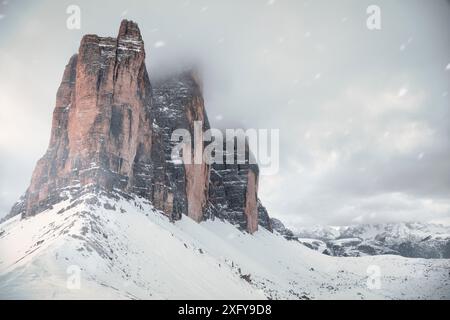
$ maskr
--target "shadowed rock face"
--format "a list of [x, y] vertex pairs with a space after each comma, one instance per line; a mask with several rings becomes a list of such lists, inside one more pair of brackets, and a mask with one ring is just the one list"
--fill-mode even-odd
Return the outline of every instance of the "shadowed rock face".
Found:
[[[13, 207], [9, 216], [20, 214], [24, 217], [32, 216], [52, 206], [68, 196], [67, 191], [73, 196], [93, 190], [115, 191], [130, 195], [138, 195], [151, 201], [155, 207], [174, 220], [179, 220], [184, 214], [199, 222], [207, 218], [218, 217], [228, 220], [251, 233], [257, 230], [258, 223], [271, 230], [270, 219], [257, 198], [258, 178], [258, 167], [254, 165], [244, 165], [230, 164], [223, 168], [218, 166], [212, 168], [206, 164], [180, 164], [172, 162], [171, 155], [174, 144], [170, 139], [174, 129], [187, 129], [194, 138], [194, 121], [202, 121], [202, 132], [210, 128], [199, 83], [193, 72], [184, 72], [155, 82], [152, 89], [145, 64], [144, 44], [137, 23], [123, 20], [117, 38], [86, 35], [81, 41], [79, 52], [71, 58], [65, 69], [62, 81], [58, 90], [49, 147], [46, 153], [37, 163], [27, 192]], [[196, 148], [202, 152], [206, 144], [198, 139]]]
[[[266, 210], [258, 199], [257, 193], [258, 189], [259, 171], [258, 166], [250, 162], [252, 156], [247, 143], [245, 147], [244, 163], [236, 164], [239, 154], [237, 146], [239, 144], [234, 139], [233, 163], [227, 163], [227, 154], [223, 153], [223, 159], [222, 164], [213, 163], [210, 175], [209, 200], [210, 205], [209, 208], [210, 215], [229, 221], [242, 229], [252, 233], [258, 229], [258, 224], [272, 232], [272, 224]], [[224, 141], [224, 148], [228, 142]]]
[[[188, 130], [194, 143], [194, 122], [199, 120], [202, 124], [201, 131], [205, 131], [210, 128], [200, 87], [193, 72], [187, 71], [156, 82], [153, 89], [153, 107], [152, 112], [154, 116], [153, 128], [156, 140], [153, 161], [154, 165], [159, 168], [164, 168], [164, 172], [158, 172], [162, 177], [163, 187], [167, 189], [167, 193], [173, 195], [173, 213], [178, 218], [183, 212], [198, 222], [204, 219], [204, 212], [206, 208], [209, 182], [209, 166], [205, 164], [178, 164], [173, 162], [171, 158], [172, 150], [176, 142], [171, 141], [172, 132], [177, 129], [183, 129]], [[205, 146], [200, 137], [197, 141], [197, 149], [202, 152]], [[193, 163], [194, 151], [191, 151], [191, 163]]]

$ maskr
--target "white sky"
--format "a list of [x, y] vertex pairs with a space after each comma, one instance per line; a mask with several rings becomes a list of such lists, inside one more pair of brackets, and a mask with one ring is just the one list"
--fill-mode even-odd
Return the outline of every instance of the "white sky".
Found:
[[[10, 1], [0, 3], [0, 216], [5, 214], [28, 185], [34, 165], [47, 148], [56, 93], [64, 67], [71, 55], [76, 52], [82, 35], [88, 33], [116, 36], [121, 19], [128, 18], [139, 22], [146, 46], [150, 78], [190, 64], [197, 66], [203, 75], [206, 106], [212, 125], [216, 127], [279, 128], [281, 143], [280, 174], [260, 178], [260, 197], [272, 216], [280, 218], [292, 227], [316, 224], [341, 224], [414, 220], [427, 221], [450, 220], [450, 116], [450, 5], [448, 1], [407, 0], [387, 1], [350, 0], [346, 1], [212, 1]], [[375, 3], [381, 7], [382, 30], [370, 32], [366, 27], [366, 7]], [[72, 3], [81, 7], [81, 30], [68, 30], [66, 9]]]

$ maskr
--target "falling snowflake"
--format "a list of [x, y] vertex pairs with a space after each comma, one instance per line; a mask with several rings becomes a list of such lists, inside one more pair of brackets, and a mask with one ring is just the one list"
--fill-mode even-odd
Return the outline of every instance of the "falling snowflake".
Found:
[[406, 95], [408, 91], [406, 88], [401, 88], [398, 93], [398, 97], [402, 97]]
[[404, 51], [407, 47], [413, 40], [413, 38], [411, 37], [409, 37], [406, 42], [406, 43], [401, 44], [400, 49], [402, 51]]
[[267, 3], [267, 5], [273, 5], [275, 2], [275, 0], [268, 0]]
[[5, 15], [0, 14], [0, 20], [2, 20], [5, 16]]
[[450, 70], [450, 63], [448, 64], [447, 65], [445, 69], [448, 71]]
[[214, 118], [219, 121], [221, 121], [223, 118], [223, 116], [219, 114], [220, 115], [218, 115]]
[[418, 154], [417, 159], [419, 160], [423, 159], [424, 155], [424, 153], [422, 152]]
[[206, 12], [208, 8], [207, 6], [203, 7], [202, 7], [200, 11], [201, 12]]
[[161, 41], [157, 41], [154, 45], [155, 48], [160, 48], [165, 46], [166, 45], [165, 42]]
[[321, 75], [320, 73], [317, 73], [314, 78], [317, 80], [320, 79]]

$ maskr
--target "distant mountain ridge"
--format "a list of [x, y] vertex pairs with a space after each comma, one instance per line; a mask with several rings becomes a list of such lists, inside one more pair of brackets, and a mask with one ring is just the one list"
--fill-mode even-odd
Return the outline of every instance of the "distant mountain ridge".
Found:
[[305, 245], [326, 254], [334, 256], [359, 256], [372, 255], [391, 254], [414, 258], [439, 258], [450, 259], [450, 227], [442, 225], [417, 222], [408, 222], [404, 223], [366, 224], [336, 227], [334, 226], [321, 226], [300, 228], [293, 233], [297, 239]]

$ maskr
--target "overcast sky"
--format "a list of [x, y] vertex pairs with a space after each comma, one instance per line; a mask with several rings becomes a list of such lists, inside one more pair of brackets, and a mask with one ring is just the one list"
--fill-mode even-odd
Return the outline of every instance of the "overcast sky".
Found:
[[[115, 37], [122, 18], [138, 21], [145, 41], [150, 77], [189, 65], [196, 65], [203, 77], [206, 107], [212, 126], [222, 128], [280, 128], [280, 170], [277, 175], [260, 177], [260, 197], [272, 216], [280, 218], [292, 227], [319, 224], [343, 225], [348, 224], [399, 221], [450, 221], [450, 97], [450, 1], [407, 0], [295, 1], [270, 0], [240, 1], [187, 0], [173, 1], [28, 1], [0, 0], [0, 216], [7, 213], [14, 202], [27, 188], [34, 165], [47, 148], [56, 93], [64, 68], [70, 56], [76, 52], [82, 35], [88, 33]], [[73, 3], [81, 7], [81, 30], [66, 29], [66, 8]], [[366, 28], [367, 8], [371, 3], [381, 7], [381, 31]]]

